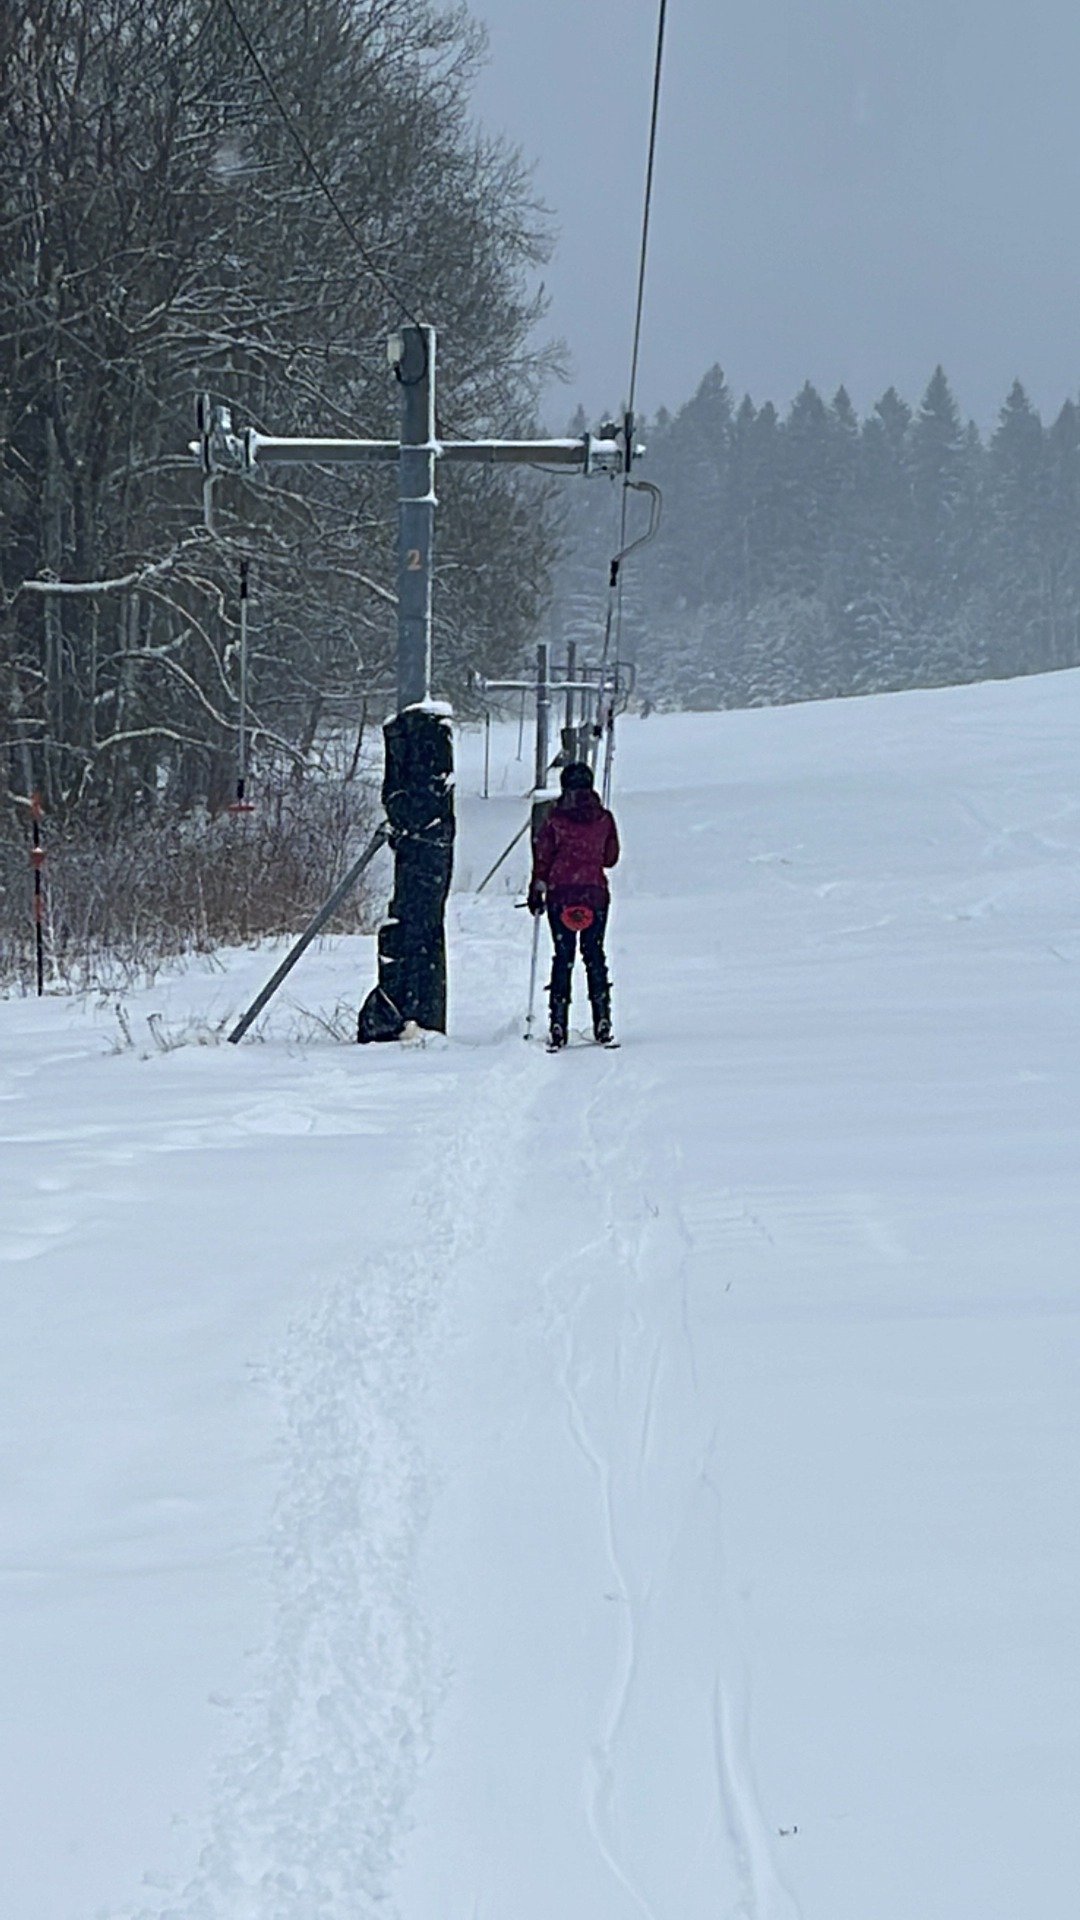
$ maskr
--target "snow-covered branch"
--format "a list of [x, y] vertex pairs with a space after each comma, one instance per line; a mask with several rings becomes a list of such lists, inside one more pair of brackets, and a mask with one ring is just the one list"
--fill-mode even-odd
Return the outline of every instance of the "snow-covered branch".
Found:
[[64, 581], [56, 579], [24, 579], [13, 591], [13, 598], [22, 593], [37, 593], [42, 595], [79, 597], [108, 595], [113, 593], [133, 591], [171, 571], [177, 564], [184, 551], [183, 547], [178, 547], [158, 561], [147, 563], [123, 575], [101, 580], [81, 581]]

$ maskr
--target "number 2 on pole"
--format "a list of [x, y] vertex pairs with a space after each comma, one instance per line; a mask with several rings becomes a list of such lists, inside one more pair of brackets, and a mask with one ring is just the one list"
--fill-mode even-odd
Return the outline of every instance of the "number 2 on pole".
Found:
[[422, 570], [422, 555], [420, 550], [415, 548], [407, 550], [406, 565], [408, 571], [418, 571]]

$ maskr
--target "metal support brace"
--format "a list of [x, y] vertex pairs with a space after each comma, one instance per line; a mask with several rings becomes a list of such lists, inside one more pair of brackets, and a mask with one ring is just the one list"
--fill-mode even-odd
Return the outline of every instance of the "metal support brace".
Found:
[[363, 853], [343, 877], [329, 898], [312, 919], [279, 966], [227, 1037], [231, 1045], [239, 1042], [307, 949], [352, 890], [380, 847], [387, 843], [388, 827], [383, 823], [376, 831]]

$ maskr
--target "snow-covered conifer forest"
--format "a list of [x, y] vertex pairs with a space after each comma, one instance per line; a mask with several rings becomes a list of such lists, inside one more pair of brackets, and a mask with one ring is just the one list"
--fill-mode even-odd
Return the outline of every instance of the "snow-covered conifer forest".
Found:
[[[647, 565], [626, 576], [624, 619], [628, 645], [639, 657], [642, 693], [670, 706], [704, 708], [763, 705], [1048, 671], [1080, 662], [1080, 409], [1070, 396], [1047, 426], [1016, 381], [988, 438], [963, 416], [940, 366], [915, 406], [890, 388], [861, 421], [843, 387], [826, 403], [809, 382], [786, 409], [735, 396], [716, 367], [682, 408], [643, 424], [650, 477], [664, 489], [664, 521]], [[571, 517], [557, 573], [559, 620], [569, 637], [583, 638], [594, 628], [603, 591], [591, 563], [597, 541], [605, 536], [604, 503], [591, 496]]]

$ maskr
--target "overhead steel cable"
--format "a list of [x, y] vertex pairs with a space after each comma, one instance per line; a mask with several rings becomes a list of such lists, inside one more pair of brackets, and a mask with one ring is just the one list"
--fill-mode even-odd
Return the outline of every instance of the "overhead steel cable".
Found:
[[628, 411], [633, 415], [637, 381], [643, 311], [656, 148], [667, 6], [667, 0], [660, 0], [655, 58], [649, 141], [646, 175], [634, 330], [628, 402]]
[[[667, 0], [659, 0], [648, 146], [627, 409], [627, 442], [619, 516], [619, 548], [610, 566], [608, 604], [601, 667], [596, 723], [597, 734], [610, 730], [614, 715], [614, 694], [609, 703], [610, 713], [604, 715], [604, 685], [613, 631], [617, 660], [621, 643], [622, 603], [622, 583], [620, 560], [627, 546], [626, 538], [634, 430], [634, 416], [640, 353], [658, 127], [667, 7]], [[611, 752], [609, 744], [604, 782], [605, 790], [610, 791]]]
[[273, 78], [260, 55], [233, 0], [219, 0], [230, 17], [248, 56], [259, 75], [289, 134], [309, 170], [370, 273], [390, 300], [415, 327], [419, 328], [423, 325], [389, 276], [376, 263], [307, 146]]

